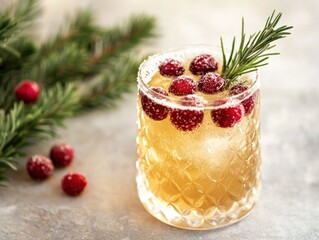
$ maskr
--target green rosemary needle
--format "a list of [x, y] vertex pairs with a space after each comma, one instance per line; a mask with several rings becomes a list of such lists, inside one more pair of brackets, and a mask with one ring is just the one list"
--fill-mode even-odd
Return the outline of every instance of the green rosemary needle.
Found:
[[246, 41], [246, 35], [244, 31], [244, 18], [242, 21], [241, 37], [239, 46], [237, 50], [235, 50], [236, 46], [236, 38], [234, 37], [232, 42], [232, 46], [228, 58], [226, 55], [223, 40], [224, 39], [220, 38], [223, 58], [223, 65], [221, 75], [223, 78], [227, 79], [227, 83], [226, 88], [228, 88], [237, 82], [239, 76], [243, 74], [255, 71], [260, 67], [267, 65], [268, 56], [277, 55], [280, 53], [274, 52], [269, 52], [267, 51], [277, 46], [272, 43], [277, 40], [285, 37], [291, 33], [288, 31], [294, 27], [290, 26], [283, 25], [285, 26], [276, 27], [282, 15], [282, 12], [275, 15], [275, 11], [273, 11], [272, 15], [268, 18], [264, 27], [262, 30], [249, 36], [248, 41]]

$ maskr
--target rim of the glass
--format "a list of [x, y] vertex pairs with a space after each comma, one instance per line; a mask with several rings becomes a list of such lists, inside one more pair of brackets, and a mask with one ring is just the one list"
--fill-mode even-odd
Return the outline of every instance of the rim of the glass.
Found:
[[[258, 70], [243, 75], [252, 75], [251, 79], [252, 79], [253, 83], [248, 88], [248, 89], [238, 94], [228, 96], [217, 100], [205, 99], [205, 103], [204, 106], [196, 106], [186, 105], [182, 106], [177, 102], [184, 103], [193, 102], [193, 100], [184, 100], [181, 102], [179, 97], [169, 96], [163, 95], [153, 90], [143, 81], [142, 76], [142, 71], [147, 65], [149, 63], [153, 60], [162, 56], [162, 55], [181, 51], [192, 48], [204, 49], [219, 50], [221, 55], [221, 47], [213, 45], [207, 44], [191, 44], [182, 46], [170, 48], [165, 50], [162, 50], [155, 54], [148, 56], [139, 66], [137, 79], [139, 91], [140, 89], [144, 94], [151, 95], [151, 98], [156, 101], [173, 103], [173, 105], [178, 105], [178, 107], [187, 108], [213, 109], [218, 108], [222, 108], [235, 103], [241, 102], [248, 98], [252, 95], [258, 90], [259, 86]], [[216, 105], [216, 102], [223, 99], [226, 100], [225, 103]]]

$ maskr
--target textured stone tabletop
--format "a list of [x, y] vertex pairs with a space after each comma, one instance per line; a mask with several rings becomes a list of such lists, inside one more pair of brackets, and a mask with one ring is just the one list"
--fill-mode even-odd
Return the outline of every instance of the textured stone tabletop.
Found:
[[[239, 34], [241, 17], [245, 15], [247, 31], [253, 32], [263, 25], [266, 17], [275, 9], [284, 12], [283, 23], [295, 25], [292, 36], [278, 43], [277, 50], [281, 52], [281, 56], [272, 58], [270, 65], [259, 72], [262, 83], [262, 168], [263, 186], [260, 199], [255, 209], [249, 217], [238, 223], [226, 228], [210, 231], [192, 231], [173, 228], [158, 221], [144, 210], [137, 197], [135, 181], [135, 138], [136, 134], [135, 121], [135, 94], [127, 95], [115, 110], [97, 111], [68, 121], [67, 128], [60, 131], [61, 135], [60, 140], [70, 143], [76, 148], [77, 163], [66, 169], [56, 171], [55, 175], [44, 183], [32, 182], [25, 171], [25, 162], [22, 158], [19, 171], [10, 174], [11, 180], [7, 188], [0, 188], [0, 240], [49, 239], [108, 239], [113, 240], [162, 239], [196, 240], [213, 239], [319, 239], [319, 93], [318, 62], [319, 50], [318, 44], [319, 0], [293, 1], [259, 1], [247, 0], [243, 1], [227, 0], [223, 1], [201, 0], [176, 1], [120, 0], [115, 1], [99, 0], [44, 0], [45, 14], [39, 24], [42, 28], [41, 36], [46, 36], [63, 21], [62, 14], [71, 15], [77, 8], [90, 6], [96, 13], [96, 17], [103, 25], [111, 25], [125, 18], [131, 13], [147, 12], [158, 17], [160, 37], [152, 42], [147, 48], [154, 52], [159, 50], [190, 43], [219, 43], [219, 36], [223, 35], [226, 41], [230, 43], [232, 35]], [[81, 197], [71, 198], [64, 195], [60, 188], [60, 180], [65, 173], [73, 170], [85, 173], [89, 180], [88, 190]], [[29, 153], [47, 154], [49, 147], [58, 139], [29, 148]]]

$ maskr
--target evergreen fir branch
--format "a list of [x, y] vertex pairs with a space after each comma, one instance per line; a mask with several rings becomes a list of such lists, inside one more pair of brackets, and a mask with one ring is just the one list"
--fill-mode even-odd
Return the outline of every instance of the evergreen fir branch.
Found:
[[16, 79], [20, 77], [19, 74], [22, 74], [18, 71], [21, 71], [24, 65], [29, 62], [31, 56], [36, 52], [36, 48], [33, 42], [30, 38], [26, 37], [20, 37], [6, 46], [9, 47], [13, 49], [18, 52], [19, 57], [16, 56], [10, 53], [5, 49], [0, 48], [0, 57], [3, 61], [0, 61], [0, 82], [10, 81], [10, 79]]
[[0, 44], [2, 45], [13, 35], [17, 32], [18, 26], [18, 22], [14, 20], [7, 16], [1, 15], [0, 18]]
[[221, 39], [221, 44], [223, 56], [223, 65], [221, 73], [221, 76], [228, 80], [226, 88], [229, 88], [235, 81], [236, 83], [238, 77], [243, 74], [255, 71], [260, 67], [267, 65], [267, 61], [270, 56], [280, 54], [275, 52], [267, 52], [274, 47], [273, 42], [279, 39], [284, 38], [291, 33], [288, 31], [294, 27], [285, 25], [277, 28], [276, 27], [282, 15], [283, 14], [279, 13], [275, 16], [275, 10], [267, 21], [263, 29], [255, 34], [249, 36], [248, 40], [246, 42], [246, 35], [244, 31], [244, 20], [242, 20], [242, 25], [241, 38], [238, 49], [239, 50], [235, 51], [235, 37], [233, 40], [232, 46], [229, 57], [227, 59], [222, 38]]
[[123, 93], [131, 91], [132, 87], [136, 85], [136, 73], [140, 64], [140, 61], [136, 61], [130, 56], [125, 55], [115, 61], [111, 62], [107, 69], [104, 72], [102, 77], [98, 83], [93, 86], [87, 91], [82, 94], [80, 101], [81, 111], [90, 110], [100, 107], [113, 107], [117, 100], [123, 96]]
[[0, 43], [6, 42], [11, 38], [15, 38], [20, 36], [21, 32], [26, 31], [36, 17], [40, 14], [40, 9], [37, 0], [19, 0], [14, 6], [10, 7], [3, 11], [0, 15]]
[[40, 14], [41, 10], [38, 3], [38, 0], [19, 0], [15, 5], [13, 13], [13, 18], [17, 21], [19, 22], [20, 29], [22, 30], [26, 30]]
[[[71, 25], [72, 32], [76, 29], [81, 30], [90, 28], [93, 32], [89, 34], [88, 32], [77, 35], [69, 36], [67, 40], [61, 44], [62, 39], [66, 39], [60, 32], [54, 41], [43, 44], [38, 50], [32, 43], [32, 41], [23, 40], [12, 43], [12, 46], [19, 51], [21, 56], [18, 60], [9, 54], [2, 54], [5, 61], [0, 66], [0, 82], [10, 82], [11, 84], [7, 86], [5, 91], [8, 98], [6, 101], [2, 101], [0, 96], [0, 107], [4, 108], [6, 112], [11, 107], [15, 100], [12, 96], [14, 90], [14, 86], [20, 81], [24, 79], [31, 79], [39, 82], [44, 86], [48, 86], [57, 82], [64, 84], [69, 81], [73, 81], [94, 76], [93, 73], [98, 76], [107, 67], [113, 65], [109, 62], [116, 61], [123, 54], [152, 35], [154, 31], [154, 20], [150, 17], [135, 17], [132, 23], [123, 28], [116, 27], [102, 33], [106, 39], [106, 32], [110, 32], [111, 36], [105, 46], [113, 51], [108, 56], [104, 55], [98, 65], [91, 65], [90, 60], [92, 59], [93, 47], [88, 47], [89, 44], [94, 45], [98, 43], [92, 42], [81, 43], [80, 39], [83, 34], [89, 39], [93, 39], [101, 32], [99, 27], [91, 27], [95, 24], [89, 22], [93, 19], [89, 13], [82, 12], [78, 15]], [[116, 46], [118, 40], [121, 45]], [[94, 30], [99, 29], [97, 33]], [[127, 39], [124, 39], [126, 35]]]
[[[2, 12], [0, 16], [0, 147], [0, 184], [5, 178], [6, 172], [10, 169], [15, 169], [17, 158], [24, 154], [24, 147], [56, 135], [56, 127], [62, 125], [63, 121], [74, 114], [99, 107], [110, 107], [125, 93], [129, 91], [136, 82], [136, 74], [139, 63], [130, 56], [133, 49], [154, 35], [155, 19], [145, 16], [133, 17], [130, 22], [122, 26], [115, 27], [105, 30], [95, 24], [92, 13], [88, 12], [82, 12], [77, 15], [66, 30], [59, 31], [54, 38], [37, 47], [35, 41], [25, 36], [28, 35], [25, 31], [38, 12], [36, 0], [20, 0], [14, 8]], [[27, 105], [16, 101], [14, 94], [14, 88], [22, 79], [30, 79], [41, 83], [41, 97], [35, 105]], [[70, 81], [77, 83], [77, 87], [71, 85]], [[82, 88], [87, 90], [82, 92]]]
[[[115, 27], [106, 31], [96, 26], [92, 23], [93, 19], [89, 13], [85, 12], [80, 12], [71, 25], [69, 31], [65, 34], [58, 33], [54, 40], [42, 45], [37, 53], [25, 68], [27, 73], [32, 69], [32, 74], [27, 78], [35, 79], [46, 85], [57, 81], [61, 83], [72, 80], [85, 79], [101, 73], [113, 58], [117, 58], [128, 51], [130, 51], [139, 44], [154, 35], [155, 22], [153, 18], [144, 16], [140, 17], [133, 17], [132, 22], [123, 27]], [[99, 45], [102, 45], [100, 51], [97, 50]]]
[[0, 93], [1, 91], [0, 98], [0, 111], [7, 113], [12, 106], [15, 101], [15, 97], [13, 93], [13, 91], [16, 85], [15, 81], [2, 81], [4, 82], [0, 82]]
[[16, 157], [24, 156], [23, 148], [39, 141], [41, 141], [49, 137], [55, 136], [56, 132], [55, 128], [62, 125], [65, 119], [73, 115], [77, 108], [79, 103], [78, 95], [74, 92], [74, 88], [71, 84], [64, 87], [60, 84], [56, 84], [47, 91], [43, 92], [41, 97], [37, 104], [30, 106], [20, 103], [15, 103], [7, 115], [2, 111], [0, 114], [0, 183], [4, 178], [4, 174], [7, 169], [16, 169]]
[[70, 23], [66, 29], [62, 29], [57, 33], [55, 37], [51, 37], [48, 41], [40, 46], [38, 54], [38, 58], [45, 57], [53, 51], [57, 51], [63, 47], [65, 43], [75, 43], [84, 48], [88, 49], [92, 48], [93, 43], [97, 37], [96, 36], [101, 34], [102, 30], [100, 27], [95, 25], [93, 16], [92, 12], [86, 11], [80, 11], [74, 18]]
[[[64, 84], [69, 81], [76, 80], [76, 77], [86, 72], [87, 70], [87, 60], [89, 57], [88, 53], [76, 43], [67, 43], [58, 51], [54, 51], [49, 54], [41, 61], [36, 60], [32, 59], [25, 67], [26, 72], [24, 78], [34, 79], [43, 84], [44, 85], [49, 86], [57, 82]], [[38, 64], [34, 63], [38, 62]]]
[[2, 109], [7, 113], [12, 106], [15, 101], [14, 93], [14, 89], [17, 84], [23, 79], [23, 73], [22, 69], [24, 64], [27, 63], [36, 50], [34, 45], [32, 41], [26, 37], [22, 37], [9, 44], [11, 46], [18, 51], [20, 56], [21, 57], [17, 58], [11, 54], [6, 52], [5, 49], [3, 52], [0, 48], [0, 55], [4, 62], [0, 64], [0, 109]]
[[[38, 16], [40, 12], [40, 8], [38, 6], [37, 0], [19, 0], [14, 6], [3, 11], [0, 15], [0, 50], [9, 53], [17, 59], [21, 57], [18, 50], [11, 46], [10, 42], [14, 41], [21, 36], [21, 34], [26, 32], [27, 28], [31, 25], [32, 21]], [[0, 68], [4, 61], [5, 61], [0, 54]]]
[[[11, 54], [12, 55], [16, 57], [14, 58], [20, 58], [20, 53], [15, 49], [10, 46], [6, 45], [0, 45], [0, 50], [2, 50], [6, 52]], [[1, 63], [3, 60], [3, 58], [1, 58]]]
[[123, 27], [114, 27], [103, 34], [100, 44], [101, 46], [101, 51], [97, 51], [97, 53], [93, 55], [89, 61], [89, 64], [92, 68], [89, 74], [94, 74], [99, 71], [101, 67], [108, 63], [108, 61], [132, 49], [145, 40], [155, 36], [155, 32], [154, 31], [156, 22], [153, 17], [146, 16], [140, 15], [142, 16], [135, 16], [131, 17], [128, 23]]

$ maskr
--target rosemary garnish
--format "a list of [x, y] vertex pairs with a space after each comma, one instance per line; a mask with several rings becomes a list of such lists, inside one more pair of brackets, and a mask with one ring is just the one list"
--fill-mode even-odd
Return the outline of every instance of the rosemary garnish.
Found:
[[241, 40], [237, 51], [235, 51], [236, 43], [236, 37], [233, 38], [231, 50], [227, 59], [226, 55], [225, 50], [222, 38], [220, 38], [223, 57], [223, 65], [221, 73], [222, 77], [228, 80], [226, 87], [227, 89], [237, 81], [239, 76], [243, 74], [255, 71], [260, 67], [269, 64], [266, 62], [270, 56], [280, 54], [276, 52], [266, 52], [276, 46], [272, 42], [279, 39], [284, 38], [291, 33], [287, 30], [294, 28], [291, 26], [286, 26], [276, 27], [283, 13], [278, 13], [275, 17], [275, 11], [273, 11], [272, 15], [268, 18], [264, 27], [262, 30], [249, 36], [248, 41], [245, 42], [246, 38], [246, 34], [244, 32], [244, 17], [242, 21]]

